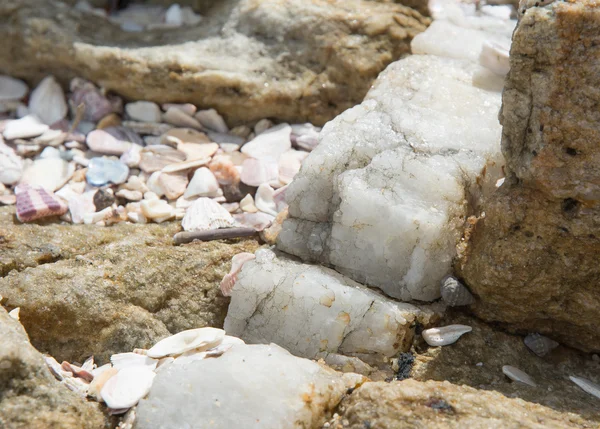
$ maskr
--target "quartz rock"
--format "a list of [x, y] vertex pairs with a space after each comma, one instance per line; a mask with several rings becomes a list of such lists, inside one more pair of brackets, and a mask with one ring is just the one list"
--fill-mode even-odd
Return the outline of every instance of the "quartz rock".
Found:
[[324, 423], [326, 414], [338, 403], [349, 388], [355, 388], [366, 380], [358, 374], [342, 374], [309, 360], [296, 357], [274, 344], [264, 345], [235, 345], [227, 352], [218, 358], [195, 361], [181, 365], [170, 365], [157, 374], [148, 397], [140, 401], [137, 409], [136, 429], [155, 429], [169, 427], [195, 427], [199, 421], [210, 422], [210, 426], [216, 429], [239, 427], [248, 428], [320, 427]]
[[554, 2], [524, 10], [514, 34], [500, 120], [503, 126], [502, 148], [506, 161], [507, 179], [484, 207], [485, 215], [475, 223], [464, 253], [457, 267], [466, 283], [478, 298], [472, 310], [484, 320], [498, 322], [512, 330], [544, 334], [561, 343], [587, 351], [600, 351], [600, 326], [597, 322], [600, 294], [596, 280], [600, 274], [597, 256], [600, 251], [597, 226], [600, 213], [600, 171], [596, 167], [600, 161], [600, 152], [596, 143], [600, 138], [600, 111], [590, 107], [590, 96], [600, 85], [597, 64], [588, 51], [561, 49], [576, 36], [582, 46], [595, 43], [600, 35], [600, 7], [596, 2], [586, 0], [577, 2]]
[[326, 263], [355, 280], [379, 287], [388, 295], [406, 300], [434, 300], [440, 296], [439, 283], [449, 271], [469, 208], [468, 200], [477, 202], [493, 189], [503, 163], [499, 148], [500, 130], [497, 115], [500, 105], [500, 93], [473, 87], [471, 78], [481, 67], [469, 61], [424, 55], [413, 55], [391, 65], [382, 73], [362, 104], [347, 111], [325, 126], [320, 134], [320, 143], [303, 162], [303, 167], [286, 190], [290, 219], [286, 220], [278, 240], [278, 248], [307, 260]]
[[232, 297], [224, 327], [227, 333], [241, 338], [248, 342], [275, 342], [299, 356], [313, 358], [320, 352], [338, 353], [347, 355], [394, 356], [410, 347], [414, 333], [414, 325], [417, 321], [426, 326], [438, 317], [433, 310], [391, 300], [328, 268], [304, 264], [276, 255], [272, 250], [262, 249], [256, 253], [256, 259], [245, 263], [233, 288]]

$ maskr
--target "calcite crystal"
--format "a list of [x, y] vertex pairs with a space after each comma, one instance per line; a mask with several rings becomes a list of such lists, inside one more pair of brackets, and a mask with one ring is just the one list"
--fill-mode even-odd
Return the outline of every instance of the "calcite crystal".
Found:
[[563, 343], [588, 351], [600, 351], [600, 326], [597, 322], [600, 300], [598, 255], [600, 251], [599, 223], [600, 207], [600, 153], [600, 112], [597, 105], [600, 76], [595, 59], [600, 51], [596, 44], [600, 36], [600, 7], [597, 2], [584, 0], [576, 2], [554, 2], [544, 6], [525, 9], [514, 35], [510, 56], [511, 68], [507, 78], [500, 118], [503, 125], [502, 149], [507, 163], [507, 180], [485, 207], [485, 216], [476, 223], [467, 252], [459, 266], [468, 285], [480, 300], [474, 311], [485, 320], [503, 322], [511, 328], [524, 332], [539, 332]]
[[160, 372], [155, 379], [148, 398], [141, 401], [137, 410], [136, 429], [209, 427], [217, 429], [239, 428], [312, 428], [321, 427], [327, 414], [336, 406], [348, 389], [353, 389], [365, 381], [365, 377], [355, 374], [341, 374], [312, 361], [296, 357], [275, 344], [265, 345], [236, 345], [219, 358], [201, 360], [182, 365], [170, 365]]
[[238, 336], [248, 342], [275, 342], [298, 356], [313, 358], [322, 352], [361, 356], [366, 358], [380, 356], [394, 356], [410, 347], [416, 324], [429, 325], [440, 316], [430, 308], [420, 308], [410, 304], [395, 302], [327, 268], [299, 263], [283, 256], [279, 257], [271, 250], [262, 249], [256, 252], [256, 259], [245, 263], [234, 286], [224, 328], [229, 335]]

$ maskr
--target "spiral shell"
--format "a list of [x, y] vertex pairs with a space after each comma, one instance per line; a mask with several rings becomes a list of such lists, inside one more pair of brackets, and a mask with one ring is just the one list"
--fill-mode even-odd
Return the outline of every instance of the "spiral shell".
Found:
[[558, 347], [559, 343], [553, 340], [538, 333], [530, 333], [525, 337], [524, 342], [526, 346], [538, 356], [542, 357], [546, 355], [551, 351], [557, 347]]
[[442, 280], [441, 289], [441, 295], [443, 300], [447, 305], [452, 307], [469, 305], [473, 303], [474, 299], [472, 295], [466, 287], [454, 277], [448, 276]]

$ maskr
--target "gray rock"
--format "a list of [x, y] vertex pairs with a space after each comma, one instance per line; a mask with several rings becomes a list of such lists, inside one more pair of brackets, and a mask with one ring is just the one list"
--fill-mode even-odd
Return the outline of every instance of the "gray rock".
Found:
[[96, 429], [112, 427], [110, 420], [102, 413], [100, 404], [86, 401], [56, 380], [48, 369], [42, 355], [30, 344], [27, 334], [20, 323], [9, 316], [5, 309], [0, 308], [0, 427], [10, 429], [44, 429], [49, 428], [72, 429]]

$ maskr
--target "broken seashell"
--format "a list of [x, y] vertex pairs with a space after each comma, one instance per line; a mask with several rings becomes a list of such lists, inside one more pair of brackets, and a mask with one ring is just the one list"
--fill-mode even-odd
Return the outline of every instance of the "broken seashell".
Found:
[[139, 134], [144, 135], [160, 136], [168, 131], [174, 127], [168, 124], [162, 123], [151, 123], [135, 121], [123, 121], [122, 125], [129, 128]]
[[66, 377], [60, 382], [72, 391], [76, 393], [84, 399], [88, 394], [89, 388], [89, 383], [80, 378], [70, 377]]
[[270, 120], [265, 118], [260, 120], [255, 124], [254, 129], [255, 134], [258, 135], [273, 127], [274, 123]]
[[141, 210], [143, 215], [147, 218], [155, 220], [165, 220], [170, 218], [174, 216], [174, 208], [169, 205], [167, 201], [159, 199], [144, 199], [141, 203]]
[[173, 364], [178, 365], [186, 364], [190, 362], [202, 360], [207, 357], [207, 352], [200, 352], [196, 350], [192, 350], [182, 354], [178, 356], [174, 359]]
[[482, 50], [479, 57], [479, 63], [499, 76], [506, 76], [510, 70], [509, 53], [509, 49], [506, 48], [495, 42], [485, 41], [482, 46]]
[[206, 357], [217, 357], [222, 355], [232, 347], [236, 345], [242, 345], [246, 343], [243, 340], [237, 337], [226, 335], [225, 336], [221, 343], [215, 347], [212, 348], [206, 351]]
[[191, 128], [173, 128], [168, 131], [160, 136], [161, 144], [168, 145], [177, 145], [186, 143], [199, 144], [207, 144], [212, 142], [205, 133], [196, 130]]
[[186, 213], [182, 221], [182, 226], [185, 231], [201, 231], [214, 229], [231, 227], [236, 224], [230, 213], [219, 204], [209, 198], [202, 197], [194, 201], [191, 206], [187, 209]]
[[3, 133], [4, 139], [11, 140], [22, 138], [30, 138], [39, 136], [49, 129], [48, 125], [44, 124], [34, 115], [27, 115], [20, 119], [8, 121], [4, 129]]
[[239, 183], [240, 179], [240, 172], [235, 166], [233, 162], [230, 157], [226, 156], [220, 156], [218, 155], [213, 158], [208, 167], [212, 171], [216, 178], [219, 184], [224, 185], [231, 185]]
[[11, 147], [7, 146], [0, 136], [0, 184], [12, 185], [18, 182], [22, 176], [23, 168], [23, 161], [14, 151]]
[[221, 133], [227, 133], [229, 130], [224, 120], [220, 114], [214, 109], [209, 109], [207, 110], [202, 110], [196, 113], [195, 117], [201, 124], [203, 126], [214, 131]]
[[583, 390], [588, 393], [600, 399], [600, 385], [590, 381], [590, 380], [580, 377], [573, 376], [569, 376], [569, 379]]
[[213, 173], [207, 167], [201, 167], [195, 172], [193, 177], [183, 195], [184, 198], [189, 199], [196, 196], [203, 197], [212, 197], [217, 196], [220, 189], [218, 182]]
[[276, 159], [271, 157], [266, 157], [261, 159], [249, 158], [243, 161], [240, 178], [243, 183], [250, 186], [259, 186], [262, 184], [277, 180], [279, 175], [279, 167]]
[[258, 210], [255, 205], [254, 203], [254, 199], [251, 194], [248, 194], [240, 201], [239, 206], [244, 212], [251, 213], [256, 213]]
[[165, 145], [153, 145], [151, 146], [146, 146], [141, 153], [141, 160], [139, 164], [140, 168], [146, 173], [152, 173], [160, 170], [172, 164], [180, 163], [186, 159], [186, 155], [182, 152]]
[[44, 124], [51, 125], [66, 117], [68, 110], [63, 90], [53, 76], [46, 76], [31, 93], [28, 106], [30, 112], [38, 117]]
[[15, 308], [9, 312], [8, 313], [9, 316], [15, 320], [19, 321], [20, 319], [20, 307], [17, 307]]
[[34, 187], [27, 185], [18, 185], [15, 190], [17, 200], [16, 205], [17, 217], [20, 222], [27, 222], [41, 218], [51, 216], [59, 216], [65, 214], [68, 209], [67, 205], [60, 199], [55, 197], [53, 193], [48, 191], [41, 187]]
[[52, 356], [44, 355], [44, 359], [50, 371], [54, 376], [57, 380], [62, 381], [64, 378], [73, 376], [71, 372], [65, 371], [59, 363]]
[[190, 103], [178, 104], [170, 103], [166, 103], [161, 106], [164, 111], [166, 111], [171, 107], [179, 109], [186, 114], [190, 116], [193, 116], [196, 112], [197, 109], [196, 106]]
[[289, 184], [293, 179], [300, 169], [303, 160], [308, 156], [308, 152], [293, 150], [289, 150], [281, 155], [278, 165], [279, 169], [279, 181], [285, 185]]
[[276, 217], [278, 213], [274, 199], [274, 189], [267, 184], [261, 184], [258, 188], [256, 192], [255, 199], [255, 205], [257, 209], [265, 213]]
[[174, 200], [178, 198], [185, 193], [188, 186], [188, 177], [186, 172], [181, 172], [167, 173], [161, 172], [163, 173], [159, 173], [158, 180], [157, 180], [159, 185], [164, 191], [165, 196], [170, 200]]
[[203, 351], [216, 346], [221, 343], [225, 335], [225, 331], [221, 329], [209, 327], [186, 330], [168, 337], [156, 343], [153, 347], [149, 349], [147, 355], [152, 358], [160, 358], [170, 356], [177, 356], [191, 350]]
[[253, 253], [244, 252], [233, 256], [232, 261], [232, 265], [230, 270], [228, 274], [226, 274], [220, 284], [221, 293], [225, 296], [231, 296], [231, 292], [237, 280], [237, 275], [241, 270], [245, 262], [252, 260], [256, 257]]
[[451, 276], [448, 276], [442, 279], [441, 288], [441, 296], [443, 300], [448, 306], [452, 307], [469, 305], [474, 302], [474, 298], [468, 289], [460, 282], [456, 278]]
[[175, 126], [182, 127], [188, 127], [196, 129], [201, 130], [203, 129], [202, 125], [194, 118], [190, 116], [185, 113], [180, 109], [175, 107], [169, 107], [163, 115], [163, 121]]
[[287, 124], [281, 124], [262, 133], [246, 144], [241, 148], [241, 152], [253, 158], [258, 159], [268, 157], [272, 157], [278, 160], [281, 155], [291, 149], [291, 142], [290, 138], [292, 128]]
[[132, 143], [115, 138], [112, 134], [108, 132], [109, 129], [113, 129], [116, 127], [110, 127], [103, 130], [97, 129], [89, 133], [86, 138], [86, 143], [90, 150], [101, 154], [116, 155], [121, 155], [127, 152], [132, 147]]
[[197, 159], [178, 163], [170, 164], [164, 167], [161, 171], [165, 173], [169, 173], [180, 172], [187, 170], [193, 169], [207, 164], [210, 162], [210, 158], [206, 158], [202, 159]]
[[502, 367], [502, 372], [509, 378], [514, 381], [516, 381], [535, 387], [537, 386], [535, 382], [532, 377], [527, 374], [523, 371], [513, 366], [506, 365]]
[[130, 352], [125, 353], [113, 354], [110, 359], [112, 364], [114, 368], [120, 370], [127, 367], [137, 366], [141, 366], [146, 367], [152, 370], [156, 368], [158, 361], [147, 356], [141, 354]]
[[147, 101], [138, 101], [125, 104], [125, 111], [129, 117], [136, 121], [147, 122], [161, 122], [161, 112], [159, 107], [156, 103]]
[[275, 218], [274, 216], [261, 212], [255, 213], [247, 213], [237, 214], [233, 215], [234, 220], [240, 225], [249, 228], [251, 228], [258, 232], [262, 231], [266, 228], [270, 226]]
[[537, 356], [542, 357], [546, 355], [555, 348], [559, 346], [559, 343], [553, 340], [538, 333], [530, 333], [525, 337], [524, 342], [527, 347], [534, 352]]
[[122, 98], [115, 96], [105, 96], [102, 91], [91, 82], [81, 78], [73, 78], [70, 83], [70, 89], [71, 93], [69, 97], [69, 104], [73, 113], [74, 113], [79, 105], [83, 104], [85, 108], [82, 119], [94, 123], [99, 121], [103, 118], [112, 113], [122, 113]]
[[422, 335], [425, 341], [431, 346], [443, 346], [453, 344], [464, 334], [472, 331], [472, 327], [465, 325], [456, 324], [454, 325], [449, 325], [444, 327], [427, 329], [422, 332]]
[[215, 143], [177, 143], [177, 149], [185, 153], [187, 158], [185, 159], [188, 161], [199, 159], [209, 158], [213, 156], [217, 151], [219, 149], [219, 145]]
[[109, 408], [114, 410], [127, 409], [137, 404], [139, 400], [146, 396], [150, 390], [154, 379], [156, 375], [154, 371], [146, 367], [135, 366], [121, 369], [118, 373], [106, 381], [100, 392], [102, 398]]
[[4, 75], [0, 75], [0, 101], [17, 100], [21, 99], [26, 95], [29, 90], [27, 86], [23, 81]]
[[94, 379], [94, 375], [87, 370], [72, 364], [64, 360], [61, 366], [62, 369], [71, 373], [75, 376], [81, 378], [89, 383]]

